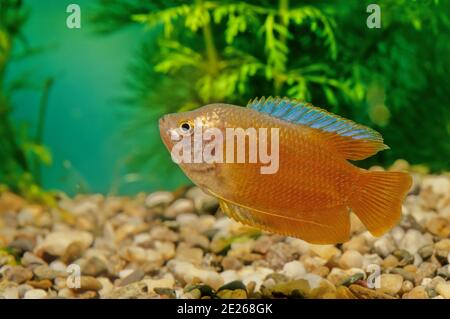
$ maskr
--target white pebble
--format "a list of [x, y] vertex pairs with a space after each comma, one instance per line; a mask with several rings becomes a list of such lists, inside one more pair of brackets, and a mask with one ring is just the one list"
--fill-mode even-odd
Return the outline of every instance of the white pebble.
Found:
[[34, 289], [27, 291], [24, 296], [24, 299], [42, 299], [46, 297], [47, 296], [47, 292], [45, 290], [41, 289]]
[[375, 241], [373, 245], [374, 248], [376, 253], [384, 258], [386, 257], [393, 252], [396, 248], [395, 240], [394, 239], [390, 234], [386, 234], [380, 238]]
[[155, 207], [159, 205], [166, 205], [173, 201], [174, 200], [174, 196], [172, 193], [163, 191], [158, 191], [160, 192], [155, 192], [147, 196], [145, 203], [147, 207], [151, 208]]
[[287, 263], [286, 263], [283, 268], [283, 274], [290, 278], [296, 279], [300, 278], [305, 275], [306, 272], [303, 264], [299, 261], [292, 261]]
[[431, 236], [423, 235], [420, 231], [413, 229], [409, 229], [406, 233], [404, 237], [402, 239], [399, 244], [399, 248], [403, 249], [407, 251], [412, 254], [415, 254], [422, 247], [428, 245], [433, 244], [433, 241]]
[[344, 269], [355, 268], [361, 268], [363, 264], [363, 256], [358, 251], [352, 250], [347, 250], [341, 257], [339, 261], [339, 265]]

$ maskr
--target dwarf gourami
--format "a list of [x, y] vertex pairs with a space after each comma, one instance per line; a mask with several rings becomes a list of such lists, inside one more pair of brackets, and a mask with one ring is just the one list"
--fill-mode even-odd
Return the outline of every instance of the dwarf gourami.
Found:
[[[394, 226], [400, 219], [402, 202], [412, 183], [411, 175], [401, 172], [368, 171], [354, 165], [348, 160], [361, 160], [387, 148], [380, 134], [372, 129], [309, 104], [294, 99], [282, 98], [263, 98], [250, 101], [246, 108], [227, 104], [211, 104], [192, 111], [166, 115], [160, 119], [160, 134], [165, 145], [171, 151], [181, 136], [193, 138], [195, 125], [202, 124], [202, 131], [213, 128], [225, 134], [228, 128], [255, 129], [278, 128], [278, 168], [274, 174], [261, 174], [261, 163], [239, 163], [218, 161], [179, 163], [180, 167], [189, 178], [206, 192], [218, 198], [222, 210], [230, 217], [242, 223], [275, 233], [300, 238], [309, 242], [321, 244], [341, 243], [347, 241], [350, 235], [350, 211], [354, 212], [373, 235], [380, 236]], [[202, 147], [212, 143], [211, 139], [201, 141]], [[273, 144], [272, 140], [264, 142], [268, 145]], [[224, 138], [225, 143], [230, 142], [229, 138]], [[219, 153], [226, 153], [225, 147]], [[238, 144], [234, 142], [233, 147], [237, 148]], [[247, 153], [250, 147], [246, 144]]]

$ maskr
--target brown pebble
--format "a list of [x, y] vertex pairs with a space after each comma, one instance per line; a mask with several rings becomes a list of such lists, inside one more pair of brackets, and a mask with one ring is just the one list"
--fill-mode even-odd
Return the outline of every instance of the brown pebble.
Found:
[[393, 268], [398, 266], [399, 264], [399, 260], [393, 255], [389, 255], [383, 260], [382, 265], [385, 268]]
[[79, 288], [75, 288], [75, 290], [82, 291], [90, 291], [88, 290], [98, 291], [102, 289], [102, 285], [96, 278], [89, 276], [81, 276], [80, 281], [80, 286]]
[[71, 263], [82, 256], [85, 247], [79, 242], [72, 242], [66, 249], [64, 253], [61, 258], [61, 259], [65, 264], [69, 264]]
[[45, 280], [33, 281], [28, 281], [27, 284], [37, 289], [42, 289], [46, 290], [52, 287], [53, 285], [52, 281], [51, 281], [47, 279], [43, 279]]
[[94, 299], [98, 298], [99, 295], [98, 294], [96, 291], [88, 291], [78, 294], [78, 298], [83, 299]]
[[411, 291], [407, 293], [402, 296], [403, 299], [429, 299], [429, 297], [424, 287], [422, 286], [416, 286], [418, 287], [414, 287]]
[[243, 265], [241, 261], [235, 257], [225, 256], [222, 261], [222, 266], [224, 270], [237, 270], [243, 267]]
[[336, 295], [337, 299], [357, 299], [357, 297], [352, 293], [350, 289], [345, 286], [339, 286], [336, 291]]
[[29, 269], [19, 266], [11, 266], [6, 270], [5, 274], [5, 278], [10, 281], [14, 282], [18, 284], [24, 283], [32, 278], [33, 274]]
[[396, 299], [396, 298], [384, 293], [357, 285], [353, 284], [355, 285], [350, 285], [349, 289], [352, 293], [360, 299]]
[[121, 287], [140, 281], [144, 276], [145, 274], [143, 270], [139, 269], [137, 269], [130, 274], [124, 278], [119, 282], [118, 286]]

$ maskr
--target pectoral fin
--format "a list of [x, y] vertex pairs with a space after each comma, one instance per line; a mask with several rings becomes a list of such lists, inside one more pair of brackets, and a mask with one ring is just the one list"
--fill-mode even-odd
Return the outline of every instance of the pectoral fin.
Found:
[[260, 228], [264, 230], [288, 236], [296, 237], [315, 244], [332, 244], [345, 242], [349, 239], [350, 229], [349, 214], [348, 209], [344, 206], [340, 206], [332, 208], [317, 210], [295, 216], [288, 216], [260, 211], [235, 204], [225, 200], [221, 199], [220, 204], [221, 209], [230, 217], [244, 224]]

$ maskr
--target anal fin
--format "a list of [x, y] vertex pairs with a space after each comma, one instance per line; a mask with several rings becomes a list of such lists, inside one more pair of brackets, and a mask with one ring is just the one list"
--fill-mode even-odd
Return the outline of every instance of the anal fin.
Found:
[[271, 232], [293, 237], [296, 237], [315, 244], [328, 244], [343, 243], [349, 239], [350, 230], [349, 213], [347, 207], [343, 206], [339, 206], [331, 208], [316, 210], [303, 214], [305, 217], [269, 213], [241, 206], [221, 199], [220, 204], [221, 209], [230, 217], [243, 224], [255, 227]]

